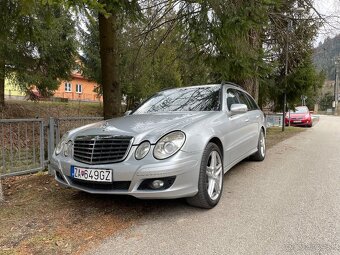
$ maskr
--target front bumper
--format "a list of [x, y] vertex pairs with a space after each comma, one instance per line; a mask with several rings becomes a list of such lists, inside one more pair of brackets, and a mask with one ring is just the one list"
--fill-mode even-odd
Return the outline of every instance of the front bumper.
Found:
[[310, 125], [312, 124], [312, 120], [310, 119], [304, 119], [294, 120], [296, 119], [292, 120], [291, 118], [290, 122], [288, 119], [285, 119], [285, 123], [286, 125], [297, 126], [305, 126]]
[[[56, 156], [54, 155], [51, 161], [51, 167], [55, 173], [55, 179], [60, 183], [67, 186], [90, 193], [99, 194], [110, 194], [131, 195], [138, 198], [153, 199], [168, 199], [194, 196], [198, 190], [198, 181], [201, 158], [203, 152], [190, 153], [182, 151], [167, 159], [163, 160], [155, 160], [152, 155], [153, 147], [143, 160], [136, 160], [134, 156], [136, 146], [132, 146], [126, 159], [122, 162], [110, 164], [96, 165], [88, 165], [60, 155]], [[70, 172], [71, 166], [75, 166], [87, 168], [104, 169], [111, 169], [113, 172], [113, 184], [103, 184], [91, 182], [81, 182], [71, 177]], [[141, 190], [140, 186], [143, 181], [149, 179], [166, 178], [168, 177], [176, 177], [173, 183], [169, 188], [162, 190]]]

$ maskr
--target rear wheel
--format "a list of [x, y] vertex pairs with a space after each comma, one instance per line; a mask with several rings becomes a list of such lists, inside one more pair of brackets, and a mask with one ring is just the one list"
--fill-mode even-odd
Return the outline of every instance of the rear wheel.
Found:
[[220, 199], [222, 193], [223, 187], [223, 177], [224, 173], [223, 168], [223, 160], [221, 152], [218, 146], [213, 143], [209, 143], [205, 149], [202, 158], [199, 176], [198, 185], [198, 193], [193, 197], [187, 198], [187, 201], [190, 205], [198, 207], [210, 209], [217, 205]]
[[262, 128], [259, 137], [258, 144], [257, 149], [258, 147], [258, 151], [251, 156], [251, 159], [257, 161], [263, 161], [265, 159], [266, 151], [266, 147], [264, 131], [263, 132]]

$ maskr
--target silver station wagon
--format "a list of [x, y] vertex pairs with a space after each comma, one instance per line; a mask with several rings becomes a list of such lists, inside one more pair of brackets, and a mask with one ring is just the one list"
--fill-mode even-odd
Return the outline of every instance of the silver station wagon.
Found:
[[158, 93], [143, 103], [138, 108], [122, 117], [112, 119], [84, 126], [67, 132], [62, 138], [55, 150], [51, 163], [57, 181], [67, 186], [90, 193], [131, 195], [138, 198], [149, 199], [160, 199], [185, 198], [189, 204], [204, 208], [212, 208], [219, 202], [223, 188], [223, 175], [237, 163], [248, 157], [261, 162], [265, 157], [265, 136], [266, 132], [264, 115], [250, 95], [239, 87], [230, 83], [224, 84], [187, 87], [164, 90]]

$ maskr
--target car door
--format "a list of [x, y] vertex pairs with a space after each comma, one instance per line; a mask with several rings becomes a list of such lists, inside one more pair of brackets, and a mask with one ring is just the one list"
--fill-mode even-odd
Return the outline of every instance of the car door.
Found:
[[245, 149], [244, 153], [247, 153], [253, 150], [257, 147], [258, 137], [258, 133], [259, 127], [257, 114], [254, 108], [254, 106], [250, 100], [249, 95], [242, 91], [238, 90], [237, 93], [240, 103], [245, 104], [246, 104], [248, 108], [248, 112], [246, 114], [245, 112], [246, 118], [245, 122], [246, 127], [244, 128], [245, 132], [246, 132], [244, 136], [245, 142]]
[[240, 104], [239, 99], [237, 95], [237, 90], [232, 88], [227, 88], [226, 91], [227, 108], [228, 114], [227, 113], [228, 123], [228, 128], [224, 137], [224, 141], [225, 155], [227, 155], [228, 162], [225, 162], [225, 166], [232, 165], [244, 154], [246, 149], [247, 149], [245, 140], [247, 132], [247, 114], [245, 113], [240, 114], [232, 115], [230, 111], [232, 104]]
[[254, 135], [252, 139], [252, 147], [257, 149], [259, 136], [260, 129], [262, 125], [262, 122], [264, 118], [263, 114], [259, 107], [255, 101], [250, 95], [246, 94], [245, 94], [247, 98], [251, 105], [251, 116], [253, 123], [253, 131], [252, 131]]

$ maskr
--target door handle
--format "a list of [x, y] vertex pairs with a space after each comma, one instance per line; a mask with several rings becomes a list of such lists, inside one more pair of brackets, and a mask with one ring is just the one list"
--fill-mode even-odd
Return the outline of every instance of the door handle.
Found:
[[245, 119], [245, 122], [249, 122], [249, 119]]
[[260, 116], [258, 116], [260, 115], [256, 116], [257, 120]]

